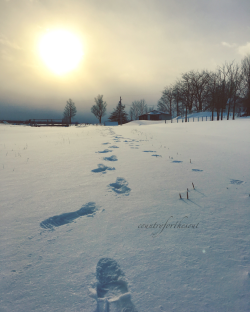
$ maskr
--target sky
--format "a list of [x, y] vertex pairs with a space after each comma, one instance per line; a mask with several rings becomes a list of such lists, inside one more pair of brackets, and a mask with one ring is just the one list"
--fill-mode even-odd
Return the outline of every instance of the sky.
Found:
[[[78, 112], [72, 121], [85, 122], [99, 122], [91, 112], [91, 107], [95, 104], [94, 100], [100, 93], [107, 104], [107, 114], [103, 120], [107, 119], [119, 101], [120, 95], [127, 111], [134, 100], [144, 99], [149, 106], [156, 105], [165, 86], [175, 82], [181, 74], [191, 70], [214, 70], [225, 62], [240, 61], [250, 50], [250, 0], [212, 0], [208, 1], [198, 0], [91, 0], [0, 0], [0, 119], [61, 118], [67, 101], [70, 97], [75, 103]], [[40, 56], [38, 46], [45, 34], [56, 29], [66, 30], [78, 37], [83, 46], [83, 58], [75, 69], [63, 75], [57, 75], [46, 66]]]

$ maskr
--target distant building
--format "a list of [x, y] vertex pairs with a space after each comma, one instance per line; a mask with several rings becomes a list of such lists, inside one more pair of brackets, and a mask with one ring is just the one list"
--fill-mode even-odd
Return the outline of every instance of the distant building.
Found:
[[139, 116], [139, 120], [171, 120], [171, 115], [164, 112], [159, 111], [155, 110], [154, 110], [150, 112]]

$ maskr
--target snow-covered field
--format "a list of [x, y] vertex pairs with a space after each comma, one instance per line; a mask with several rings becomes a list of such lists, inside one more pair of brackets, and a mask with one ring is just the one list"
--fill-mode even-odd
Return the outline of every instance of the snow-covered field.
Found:
[[0, 125], [0, 177], [1, 181], [0, 196], [1, 203], [0, 234], [0, 312], [50, 311], [119, 312], [206, 311], [250, 311], [250, 127], [250, 119], [243, 118], [233, 121], [174, 123], [139, 121], [116, 127], [95, 126], [60, 128]]

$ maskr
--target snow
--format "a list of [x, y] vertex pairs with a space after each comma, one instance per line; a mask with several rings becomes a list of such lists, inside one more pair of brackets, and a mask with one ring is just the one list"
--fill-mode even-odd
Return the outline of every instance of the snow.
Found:
[[1, 275], [0, 292], [0, 311], [82, 311], [86, 312], [119, 311], [157, 312], [176, 311], [250, 311], [250, 229], [249, 225], [250, 209], [250, 118], [240, 118], [236, 120], [207, 122], [172, 123], [145, 121], [134, 121], [122, 126], [48, 127], [35, 127], [0, 124], [1, 189], [0, 250]]

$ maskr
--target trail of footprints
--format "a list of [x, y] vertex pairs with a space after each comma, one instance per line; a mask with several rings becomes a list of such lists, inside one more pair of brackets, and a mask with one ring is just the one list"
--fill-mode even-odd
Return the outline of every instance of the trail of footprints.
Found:
[[[108, 184], [109, 189], [119, 195], [123, 195], [128, 196], [131, 190], [128, 186], [128, 182], [123, 178], [121, 177], [117, 177], [116, 182]], [[100, 172], [104, 174], [105, 174], [107, 170], [115, 170], [115, 168], [113, 167], [109, 167], [103, 164], [98, 164], [98, 168], [92, 170], [92, 172], [96, 173]], [[103, 160], [111, 162], [118, 161], [117, 156], [115, 155], [110, 155], [112, 156], [103, 157]], [[112, 149], [116, 148], [120, 148], [116, 145], [109, 146], [109, 149], [104, 149], [106, 150], [95, 152], [98, 153], [107, 153], [112, 152], [111, 147]], [[116, 134], [112, 131], [109, 132], [114, 136], [114, 141], [119, 143], [121, 139], [125, 139], [123, 137], [119, 135], [114, 135]], [[106, 143], [102, 143], [102, 145], [107, 145], [111, 143], [107, 142]], [[126, 140], [123, 142], [132, 142]]]
[[107, 161], [117, 161], [118, 160], [116, 156], [115, 155], [111, 155], [113, 156], [107, 157], [102, 158]]
[[231, 184], [235, 184], [239, 185], [245, 182], [240, 180], [231, 179], [230, 182]]
[[125, 179], [117, 177], [116, 182], [114, 183], [109, 184], [109, 185], [112, 190], [118, 194], [122, 194], [129, 195], [129, 194], [131, 190], [127, 185], [128, 185], [128, 183]]
[[[54, 228], [71, 223], [80, 217], [87, 216], [93, 216], [97, 210], [95, 203], [91, 202], [84, 205], [78, 210], [74, 212], [65, 213], [51, 217], [45, 220], [40, 223], [41, 228], [46, 229], [54, 230]], [[131, 190], [128, 186], [128, 182], [122, 177], [118, 177], [114, 183], [110, 183], [107, 187], [115, 193], [119, 195], [123, 195], [128, 196]], [[120, 135], [115, 135], [114, 131], [109, 129], [109, 134], [113, 135], [113, 140], [116, 142], [121, 142], [121, 140], [127, 144], [132, 148], [139, 148], [137, 143], [134, 147], [134, 143], [139, 142], [133, 139], [125, 138]], [[112, 171], [116, 168], [107, 166], [103, 164], [97, 164], [98, 168], [92, 170], [92, 172], [105, 174], [108, 171]], [[103, 157], [103, 160], [111, 162], [118, 161], [116, 154], [111, 156]], [[95, 153], [108, 153], [112, 152], [111, 148], [120, 148], [116, 145], [112, 145], [107, 149], [102, 150]], [[231, 184], [239, 184], [243, 183], [243, 181], [231, 179]], [[156, 151], [152, 150], [144, 150], [143, 153], [156, 153]], [[163, 156], [156, 154], [150, 155], [157, 158]], [[172, 160], [172, 163], [182, 163], [182, 161]], [[204, 170], [196, 169], [191, 170], [197, 172], [201, 172]], [[106, 142], [101, 145], [107, 145], [111, 144], [110, 142]], [[173, 159], [173, 157], [170, 158]]]
[[115, 170], [115, 168], [113, 167], [108, 167], [103, 164], [98, 164], [98, 168], [97, 169], [93, 169], [92, 172], [98, 173], [96, 172], [102, 172], [104, 175], [106, 172], [106, 170]]
[[89, 202], [81, 207], [80, 209], [74, 212], [65, 213], [51, 217], [41, 222], [40, 225], [43, 229], [47, 229], [54, 230], [55, 227], [58, 227], [72, 222], [76, 219], [83, 216], [93, 216], [97, 210], [96, 206], [94, 202]]
[[105, 153], [112, 152], [112, 150], [106, 149], [105, 150], [96, 152], [97, 153]]
[[[138, 312], [131, 300], [131, 295], [129, 291], [125, 275], [116, 261], [110, 258], [102, 258], [97, 262], [96, 273], [96, 277], [97, 281], [96, 285], [96, 289], [93, 290], [94, 296], [97, 302], [97, 308], [96, 312]], [[52, 230], [57, 227], [71, 223], [80, 217], [93, 217], [98, 210], [94, 202], [89, 202], [76, 211], [53, 216], [45, 220], [40, 223], [41, 228]], [[129, 195], [131, 190], [128, 186], [128, 182], [122, 177], [118, 177], [114, 183], [110, 183], [108, 186], [111, 190], [117, 194]], [[105, 174], [107, 170], [115, 170], [115, 167], [109, 167], [103, 164], [98, 164], [98, 168], [92, 170], [92, 172]], [[113, 155], [109, 157], [103, 157], [103, 160], [108, 161], [118, 161], [117, 156]], [[130, 148], [138, 148], [139, 144], [134, 146], [133, 140], [131, 141], [125, 140], [124, 142], [129, 144]], [[229, 183], [239, 185], [245, 182], [244, 181], [231, 179]], [[118, 142], [124, 138], [121, 136], [115, 136], [113, 141]], [[113, 151], [109, 149], [104, 149], [103, 151], [99, 151], [95, 153], [108, 153]], [[145, 150], [144, 153], [156, 153], [156, 151], [150, 150]], [[204, 170], [196, 169], [191, 170], [195, 172], [201, 172]], [[172, 163], [182, 163], [182, 161], [172, 160]], [[158, 157], [162, 157], [161, 155], [153, 154], [150, 156]], [[119, 148], [117, 145], [113, 145], [108, 148]], [[107, 145], [111, 143], [107, 142], [102, 145]]]
[[110, 258], [101, 258], [97, 264], [96, 271], [96, 275], [97, 283], [96, 288], [93, 292], [97, 301], [97, 312], [138, 312], [131, 300], [131, 295], [128, 290], [128, 287], [125, 275], [116, 261]]
[[[117, 194], [129, 195], [129, 194], [131, 190], [128, 186], [128, 183], [124, 178], [118, 177], [115, 183], [111, 183], [108, 185], [109, 189], [110, 189]], [[119, 135], [115, 135], [114, 130], [109, 130], [110, 134], [113, 135], [113, 139], [115, 142], [119, 142], [123, 141], [124, 143], [129, 145], [131, 149], [138, 149], [139, 145], [134, 143], [140, 142], [138, 140], [127, 138], [122, 137], [124, 136]], [[115, 170], [115, 168], [113, 167], [109, 167], [103, 164], [99, 164], [97, 168], [91, 171], [96, 173], [100, 172], [104, 174], [108, 170]], [[109, 148], [102, 151], [98, 151], [97, 153], [107, 153], [112, 152], [111, 147], [112, 149], [116, 148], [120, 148], [119, 147], [115, 145], [110, 145]], [[155, 158], [162, 157], [162, 156], [158, 154], [154, 154], [157, 152], [154, 150], [145, 150], [142, 152], [146, 153], [150, 153], [152, 157], [157, 157]], [[111, 162], [112, 161], [118, 161], [117, 157], [114, 155], [111, 156], [103, 157], [103, 160]], [[174, 163], [181, 163], [184, 161], [177, 160], [173, 160], [173, 157], [171, 157], [171, 162]], [[201, 172], [204, 170], [196, 169], [192, 169], [192, 171]], [[106, 143], [102, 143], [102, 145], [107, 145], [111, 143], [109, 142], [104, 142]]]
[[[124, 273], [116, 261], [110, 258], [102, 258], [97, 262], [96, 273], [97, 282], [96, 287], [92, 292], [97, 302], [97, 308], [96, 312], [138, 312], [131, 300], [131, 295], [128, 290], [128, 285]], [[52, 230], [57, 227], [71, 223], [80, 217], [93, 217], [98, 210], [94, 202], [89, 202], [76, 211], [53, 216], [45, 220], [40, 223], [41, 228]], [[119, 195], [129, 196], [131, 190], [128, 186], [128, 182], [122, 177], [118, 177], [114, 183], [110, 183], [108, 186], [112, 191]], [[140, 142], [134, 140], [126, 139], [110, 130], [110, 134], [114, 135], [114, 142], [120, 142], [124, 138], [124, 142], [134, 149], [138, 149], [138, 144], [134, 145], [135, 142]], [[105, 174], [107, 170], [115, 170], [115, 167], [109, 167], [103, 164], [98, 164], [98, 168], [92, 170], [92, 172]], [[103, 157], [103, 160], [111, 162], [118, 161], [117, 156], [113, 155], [111, 156]], [[120, 147], [113, 145], [106, 149], [95, 153], [109, 153], [113, 151], [110, 149], [119, 148]], [[231, 180], [231, 184], [240, 184], [244, 181], [235, 180]], [[145, 150], [144, 153], [156, 153], [156, 151], [150, 150]], [[161, 155], [153, 154], [150, 156], [158, 157], [162, 157]], [[183, 161], [171, 161], [174, 163], [180, 163]], [[101, 145], [107, 145], [111, 143], [107, 142]], [[193, 169], [193, 171], [203, 171], [198, 169]]]
[[[97, 210], [96, 206], [94, 202], [89, 202], [81, 207], [79, 210], [73, 212], [69, 212], [58, 215], [53, 216], [45, 220], [40, 223], [40, 227], [46, 230], [53, 230], [57, 227], [68, 224], [73, 222], [80, 217], [89, 216], [87, 217], [94, 216]], [[116, 194], [120, 194], [129, 195], [131, 190], [128, 186], [128, 182], [124, 178], [118, 177], [115, 183], [110, 183], [108, 187], [113, 190]], [[98, 168], [92, 170], [92, 172], [105, 174], [107, 170], [108, 171], [112, 171], [116, 168], [107, 166], [103, 164], [98, 164]], [[107, 157], [102, 157], [106, 161], [112, 162], [118, 160], [116, 156], [114, 155]], [[99, 151], [96, 153], [108, 153], [113, 151], [109, 149], [104, 149], [103, 151]], [[108, 148], [119, 148], [118, 146], [114, 145]], [[116, 140], [122, 136], [115, 136], [116, 142], [120, 140]], [[106, 145], [110, 144], [110, 142], [106, 142], [101, 145]], [[116, 134], [112, 131], [109, 131], [114, 135]]]

